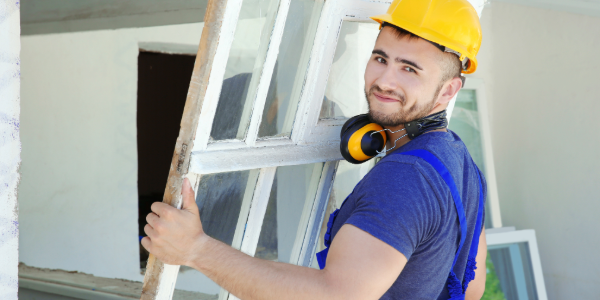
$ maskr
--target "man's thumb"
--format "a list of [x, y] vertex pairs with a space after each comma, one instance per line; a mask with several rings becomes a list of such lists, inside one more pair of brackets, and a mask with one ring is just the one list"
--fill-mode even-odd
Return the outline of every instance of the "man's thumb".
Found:
[[189, 178], [184, 178], [182, 189], [182, 203], [182, 210], [186, 210], [197, 214], [198, 210], [198, 207], [195, 200], [195, 194], [188, 179]]

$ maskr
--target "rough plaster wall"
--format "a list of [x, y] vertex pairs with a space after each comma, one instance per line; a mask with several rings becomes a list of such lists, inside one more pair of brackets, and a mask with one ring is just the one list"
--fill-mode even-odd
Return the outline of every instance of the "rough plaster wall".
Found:
[[17, 299], [18, 283], [18, 240], [19, 236], [18, 223], [17, 188], [19, 181], [19, 170], [21, 145], [19, 136], [20, 66], [19, 52], [20, 48], [20, 22], [19, 1], [0, 1], [0, 299]]
[[[195, 24], [136, 29], [110, 30], [22, 37], [23, 84], [22, 121], [23, 152], [22, 181], [19, 191], [21, 230], [20, 242], [21, 254], [20, 260], [30, 266], [80, 271], [98, 276], [142, 280], [139, 267], [137, 220], [137, 161], [136, 132], [137, 66], [138, 42], [159, 42], [198, 45], [203, 24]], [[191, 271], [180, 275], [182, 283], [191, 283], [177, 288], [193, 289], [195, 275]]]
[[483, 72], [474, 74], [485, 78], [491, 112], [493, 142], [501, 208], [504, 226], [515, 226], [519, 229], [532, 229], [536, 230], [549, 299], [595, 299], [600, 292], [600, 259], [597, 254], [600, 247], [597, 230], [600, 226], [598, 215], [600, 208], [598, 185], [600, 181], [600, 161], [598, 157], [600, 138], [597, 132], [597, 116], [600, 106], [598, 99], [598, 84], [600, 65], [600, 19], [581, 15], [495, 2], [483, 14], [492, 16], [491, 22], [484, 23], [484, 34], [492, 38], [493, 50], [486, 50], [480, 60], [480, 66], [487, 65]]

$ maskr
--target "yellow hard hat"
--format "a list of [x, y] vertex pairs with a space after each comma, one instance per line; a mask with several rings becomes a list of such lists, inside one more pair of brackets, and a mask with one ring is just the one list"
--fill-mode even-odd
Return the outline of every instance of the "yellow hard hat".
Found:
[[482, 34], [478, 15], [473, 6], [466, 0], [393, 0], [386, 14], [370, 17], [381, 24], [386, 23], [394, 25], [425, 39], [445, 47], [445, 51], [457, 54], [463, 64], [463, 73], [468, 74], [475, 72], [477, 65], [476, 56], [481, 46]]

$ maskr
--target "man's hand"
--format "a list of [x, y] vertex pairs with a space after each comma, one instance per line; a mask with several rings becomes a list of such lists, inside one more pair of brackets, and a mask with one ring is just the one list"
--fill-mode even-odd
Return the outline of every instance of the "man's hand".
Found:
[[183, 204], [181, 211], [167, 204], [160, 202], [153, 203], [151, 207], [152, 213], [149, 214], [146, 219], [148, 223], [144, 229], [147, 236], [143, 238], [141, 242], [144, 247], [161, 261], [168, 264], [177, 265], [191, 265], [202, 246], [203, 241], [209, 237], [204, 233], [200, 219], [198, 207], [195, 201], [194, 193], [187, 177], [184, 181], [182, 189]]

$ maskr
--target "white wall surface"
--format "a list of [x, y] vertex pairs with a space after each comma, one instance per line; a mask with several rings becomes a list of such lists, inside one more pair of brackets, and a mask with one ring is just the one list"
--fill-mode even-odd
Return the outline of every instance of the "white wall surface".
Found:
[[20, 22], [19, 1], [0, 1], [0, 299], [12, 300], [17, 299], [18, 285], [18, 240], [19, 236], [18, 221], [17, 190], [19, 179], [20, 151], [21, 147], [19, 134], [20, 70], [19, 52], [20, 48]]
[[549, 299], [596, 299], [600, 293], [600, 258], [597, 254], [600, 244], [598, 237], [600, 202], [598, 187], [600, 180], [600, 135], [597, 131], [600, 106], [598, 99], [600, 60], [600, 18], [497, 2], [493, 2], [483, 12], [484, 45], [479, 60], [480, 69], [473, 76], [485, 79], [487, 88], [500, 202], [504, 226], [515, 226], [519, 229], [535, 229], [537, 237]]
[[[198, 45], [203, 24], [195, 24], [133, 29], [110, 30], [22, 37], [22, 127], [23, 147], [22, 180], [19, 191], [21, 229], [20, 244], [20, 260], [30, 266], [80, 271], [102, 277], [119, 278], [142, 281], [139, 268], [136, 121], [138, 43], [155, 42]], [[180, 274], [178, 288], [193, 290], [198, 288], [200, 273], [190, 271]], [[218, 293], [218, 287], [213, 286], [214, 293]]]

